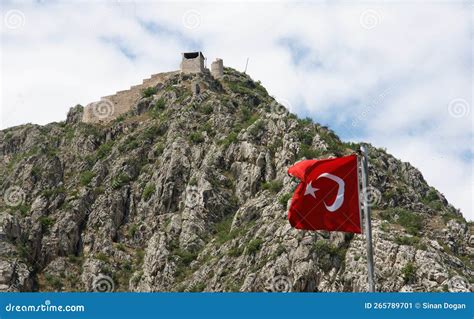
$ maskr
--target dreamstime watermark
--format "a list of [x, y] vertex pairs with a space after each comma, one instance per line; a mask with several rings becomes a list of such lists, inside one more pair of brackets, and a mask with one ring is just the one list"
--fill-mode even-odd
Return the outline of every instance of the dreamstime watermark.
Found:
[[100, 101], [92, 103], [92, 105], [91, 105], [94, 116], [100, 119], [104, 119], [109, 117], [113, 115], [115, 110], [115, 107], [113, 102], [107, 99], [101, 99]]
[[271, 287], [271, 291], [276, 292], [290, 292], [292, 287], [291, 282], [291, 281], [287, 276], [280, 275], [276, 276], [272, 279]]
[[193, 30], [198, 28], [201, 24], [201, 16], [199, 12], [195, 10], [189, 10], [184, 13], [182, 18], [182, 22], [185, 28]]
[[5, 191], [4, 197], [4, 201], [6, 205], [12, 207], [16, 207], [20, 205], [24, 202], [25, 198], [25, 193], [22, 188], [21, 188], [17, 186], [13, 186], [9, 188]]
[[25, 26], [25, 16], [23, 12], [19, 10], [15, 9], [13, 9], [6, 12], [4, 17], [4, 21], [6, 28], [14, 30], [15, 29], [19, 29]]
[[469, 114], [470, 112], [470, 106], [467, 100], [461, 98], [457, 98], [452, 100], [451, 101], [448, 105], [448, 111], [450, 115], [451, 116], [455, 118], [461, 118]]
[[391, 86], [378, 95], [376, 98], [372, 99], [368, 105], [359, 113], [357, 115], [351, 124], [352, 128], [355, 128], [359, 126], [359, 123], [366, 119], [369, 114], [379, 105], [387, 98], [387, 96], [391, 94], [395, 86]]
[[364, 195], [362, 196], [365, 196], [365, 200], [369, 206], [377, 206], [380, 202], [382, 198], [382, 196], [381, 191], [374, 187], [370, 186], [366, 188], [365, 188], [363, 192]]
[[186, 207], [191, 208], [202, 206], [203, 206], [203, 199], [202, 194], [197, 190], [199, 189], [195, 186], [189, 186], [186, 188], [185, 199], [185, 203]]
[[29, 304], [17, 305], [9, 303], [5, 307], [6, 312], [85, 312], [85, 305], [53, 305], [50, 300], [46, 300], [41, 304]]
[[100, 274], [94, 278], [92, 286], [93, 291], [98, 292], [113, 292], [115, 287], [114, 281], [111, 277], [101, 274]]
[[360, 14], [359, 21], [361, 26], [365, 29], [369, 30], [374, 28], [381, 23], [382, 18], [381, 17], [381, 16], [376, 10], [372, 9], [367, 9]]

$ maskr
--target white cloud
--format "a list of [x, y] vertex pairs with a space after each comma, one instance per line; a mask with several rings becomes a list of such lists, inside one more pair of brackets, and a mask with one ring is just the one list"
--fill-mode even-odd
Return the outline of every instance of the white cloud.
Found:
[[[78, 103], [85, 104], [133, 85], [154, 73], [177, 69], [181, 51], [197, 48], [202, 50], [208, 58], [222, 57], [227, 65], [243, 71], [246, 59], [250, 57], [248, 73], [263, 83], [272, 95], [290, 102], [293, 111], [303, 115], [311, 115], [316, 121], [333, 126], [344, 138], [370, 141], [419, 168], [429, 183], [435, 186], [470, 219], [474, 219], [472, 199], [473, 118], [472, 101], [472, 59], [470, 14], [468, 4], [405, 2], [380, 5], [270, 2], [260, 3], [239, 2], [219, 3], [143, 3], [110, 0], [99, 3], [94, 2], [39, 4], [31, 3], [21, 4], [7, 3], [3, 5], [2, 48], [2, 128], [29, 122], [43, 124], [64, 119], [68, 108]], [[469, 113], [459, 119], [450, 115], [447, 105], [455, 99], [465, 99]], [[8, 28], [5, 18], [10, 9], [19, 9], [24, 15], [24, 25], [16, 29]], [[119, 48], [136, 58], [130, 60]]]

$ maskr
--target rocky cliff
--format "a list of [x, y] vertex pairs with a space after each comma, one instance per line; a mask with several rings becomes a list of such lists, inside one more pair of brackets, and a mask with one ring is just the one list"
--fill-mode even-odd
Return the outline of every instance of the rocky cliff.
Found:
[[[322, 158], [349, 154], [358, 148], [358, 144], [344, 143], [330, 130], [307, 119], [299, 119], [270, 97], [264, 87], [247, 76], [231, 69], [225, 69], [224, 77], [218, 82], [208, 74], [186, 75], [174, 74], [157, 87], [147, 88], [129, 112], [105, 125], [81, 123], [83, 109], [80, 105], [71, 109], [66, 121], [42, 126], [28, 124], [0, 131], [0, 291], [363, 291], [367, 290], [365, 243], [364, 235], [301, 231], [290, 228], [286, 213], [289, 198], [298, 182], [287, 175], [287, 167], [304, 158]], [[417, 169], [394, 158], [383, 150], [370, 147], [370, 201], [373, 211], [373, 232], [377, 289], [381, 291], [469, 291], [473, 289], [474, 227], [436, 190], [427, 184]]]

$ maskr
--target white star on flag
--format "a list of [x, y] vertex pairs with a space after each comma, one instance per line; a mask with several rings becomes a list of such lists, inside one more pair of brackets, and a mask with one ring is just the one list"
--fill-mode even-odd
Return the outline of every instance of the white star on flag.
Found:
[[306, 189], [304, 195], [306, 195], [310, 194], [312, 196], [316, 199], [316, 197], [315, 192], [319, 190], [318, 188], [313, 188], [312, 185], [312, 181], [311, 181], [307, 184]]

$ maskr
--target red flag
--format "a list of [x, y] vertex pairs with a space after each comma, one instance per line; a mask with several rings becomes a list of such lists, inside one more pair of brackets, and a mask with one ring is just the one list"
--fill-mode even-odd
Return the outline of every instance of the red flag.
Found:
[[293, 195], [288, 215], [291, 226], [299, 229], [339, 231], [361, 233], [359, 201], [359, 186], [356, 154], [339, 158], [319, 160], [304, 160], [289, 168], [288, 173], [301, 180]]

